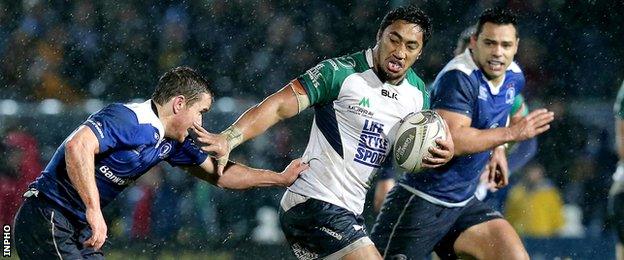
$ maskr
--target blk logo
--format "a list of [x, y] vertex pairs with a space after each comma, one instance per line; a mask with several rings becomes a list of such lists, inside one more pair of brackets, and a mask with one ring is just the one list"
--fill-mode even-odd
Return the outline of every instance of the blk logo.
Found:
[[397, 95], [397, 93], [394, 93], [389, 91], [385, 89], [382, 89], [381, 92], [382, 96], [383, 96], [393, 99], [398, 100]]

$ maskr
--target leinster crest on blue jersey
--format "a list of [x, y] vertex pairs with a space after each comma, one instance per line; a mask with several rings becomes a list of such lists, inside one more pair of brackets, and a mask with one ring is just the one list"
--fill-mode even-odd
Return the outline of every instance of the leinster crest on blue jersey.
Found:
[[508, 84], [509, 87], [506, 92], [505, 97], [506, 98], [505, 100], [506, 104], [513, 104], [514, 99], [515, 95], [515, 89], [513, 85], [514, 84]]
[[159, 158], [163, 159], [167, 157], [172, 149], [172, 145], [170, 143], [166, 143], [162, 145], [159, 150], [159, 155], [158, 153]]

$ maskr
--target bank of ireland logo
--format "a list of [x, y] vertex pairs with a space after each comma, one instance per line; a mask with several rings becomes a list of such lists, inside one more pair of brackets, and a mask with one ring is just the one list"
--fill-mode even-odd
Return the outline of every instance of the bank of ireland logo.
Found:
[[368, 98], [364, 97], [360, 100], [360, 101], [358, 105], [362, 107], [365, 107], [370, 108], [370, 103]]
[[172, 146], [170, 143], [166, 143], [160, 147], [158, 156], [159, 156], [160, 159], [164, 159], [164, 158], [168, 157], [169, 153], [171, 152]]
[[515, 87], [514, 89], [513, 84], [510, 84], [510, 86], [507, 90], [505, 95], [506, 99], [506, 104], [513, 104], [513, 103], [515, 96]]

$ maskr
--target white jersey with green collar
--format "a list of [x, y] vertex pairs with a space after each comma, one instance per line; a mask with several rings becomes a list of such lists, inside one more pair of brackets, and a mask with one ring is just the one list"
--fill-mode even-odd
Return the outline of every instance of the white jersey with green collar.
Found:
[[409, 113], [419, 111], [429, 107], [429, 96], [421, 79], [409, 68], [405, 79], [397, 86], [381, 82], [373, 70], [372, 49], [323, 61], [298, 78], [305, 89], [315, 112], [315, 116], [311, 129], [309, 142], [302, 159], [311, 166], [289, 187], [290, 191], [339, 206], [358, 214], [362, 214], [366, 191], [369, 187], [369, 180], [390, 154], [397, 123]]

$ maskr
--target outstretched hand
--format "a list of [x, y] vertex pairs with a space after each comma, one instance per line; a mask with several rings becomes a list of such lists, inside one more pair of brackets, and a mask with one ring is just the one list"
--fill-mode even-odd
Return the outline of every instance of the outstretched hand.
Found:
[[222, 134], [214, 134], [210, 133], [206, 130], [198, 123], [194, 123], [193, 128], [197, 135], [197, 140], [199, 143], [199, 148], [205, 152], [210, 152], [214, 153], [217, 160], [217, 173], [221, 176], [228, 161], [231, 149], [229, 146], [226, 136]]
[[550, 128], [550, 124], [554, 119], [554, 112], [549, 111], [543, 108], [533, 111], [526, 116], [518, 120], [511, 125], [510, 128], [512, 132], [513, 140], [517, 141], [521, 141], [529, 139], [534, 137], [546, 131]]
[[280, 174], [284, 177], [284, 181], [283, 186], [286, 187], [290, 186], [299, 177], [302, 172], [309, 168], [309, 165], [301, 160], [301, 158], [299, 158], [292, 161], [291, 162]]
[[445, 139], [439, 138], [435, 140], [436, 145], [429, 148], [430, 157], [424, 157], [421, 164], [422, 168], [436, 168], [441, 166], [447, 163], [453, 158], [454, 154], [454, 143], [448, 126], [443, 119], [444, 128], [445, 126], [446, 135]]

